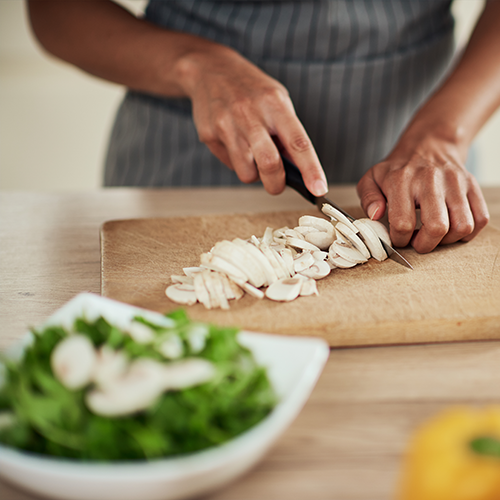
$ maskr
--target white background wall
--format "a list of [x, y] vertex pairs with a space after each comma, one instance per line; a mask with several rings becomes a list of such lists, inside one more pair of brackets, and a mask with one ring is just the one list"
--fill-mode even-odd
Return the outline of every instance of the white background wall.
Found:
[[[101, 181], [101, 171], [108, 137], [116, 109], [125, 89], [90, 76], [43, 53], [29, 31], [24, 2], [20, 0], [0, 0], [0, 188], [4, 190], [35, 190], [66, 191], [99, 188]], [[500, 185], [500, 112], [497, 112], [477, 137], [479, 167], [478, 178], [483, 185]], [[466, 40], [483, 0], [455, 0], [454, 7], [457, 18], [457, 36], [460, 41]], [[121, 0], [133, 11], [140, 12], [144, 5], [144, 0]]]

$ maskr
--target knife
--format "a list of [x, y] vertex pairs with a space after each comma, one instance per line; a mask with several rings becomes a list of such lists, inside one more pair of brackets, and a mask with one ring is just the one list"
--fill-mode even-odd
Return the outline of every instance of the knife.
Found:
[[[309, 191], [305, 185], [300, 171], [293, 163], [281, 154], [281, 158], [284, 166], [286, 177], [286, 185], [287, 185], [295, 190], [311, 203], [316, 205], [321, 212], [324, 203], [330, 205], [339, 211], [351, 221], [357, 220], [339, 206], [324, 196], [316, 197]], [[411, 265], [399, 252], [379, 238], [384, 249], [390, 259], [408, 268], [414, 270]]]

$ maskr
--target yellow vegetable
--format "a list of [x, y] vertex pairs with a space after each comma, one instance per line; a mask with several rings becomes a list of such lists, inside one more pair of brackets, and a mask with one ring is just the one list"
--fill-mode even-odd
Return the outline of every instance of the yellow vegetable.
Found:
[[397, 498], [403, 500], [500, 500], [500, 407], [492, 407], [483, 410], [467, 408], [458, 408], [450, 409], [436, 416], [417, 431], [410, 444], [404, 464], [402, 476]]

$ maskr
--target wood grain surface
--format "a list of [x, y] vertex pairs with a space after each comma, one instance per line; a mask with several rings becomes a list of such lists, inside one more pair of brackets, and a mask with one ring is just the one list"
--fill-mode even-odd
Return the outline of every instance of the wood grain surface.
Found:
[[[440, 247], [430, 254], [420, 255], [409, 247], [400, 251], [412, 263], [414, 270], [409, 270], [391, 260], [381, 262], [371, 259], [367, 263], [348, 269], [336, 269], [327, 277], [318, 281], [319, 296], [301, 297], [288, 304], [246, 296], [238, 302], [231, 301], [231, 310], [207, 310], [199, 303], [188, 308], [192, 318], [219, 324], [234, 325], [255, 331], [299, 335], [322, 336], [333, 346], [346, 346], [492, 339], [500, 338], [500, 231], [490, 226], [471, 242]], [[261, 236], [267, 227], [295, 227], [304, 211], [237, 214], [217, 216], [121, 220], [106, 222], [101, 229], [101, 293], [105, 296], [165, 313], [179, 307], [164, 295], [172, 274], [183, 274], [182, 267], [198, 266], [200, 253], [208, 251], [218, 240]], [[358, 207], [346, 207], [355, 216], [363, 216]], [[319, 215], [313, 208], [310, 214]]]
[[[500, 402], [500, 341], [481, 341], [397, 346], [334, 348], [313, 394], [297, 419], [254, 470], [222, 490], [212, 494], [203, 500], [252, 500], [259, 499], [290, 500], [388, 500], [393, 498], [404, 452], [411, 433], [424, 421], [444, 408], [454, 405], [484, 406]], [[115, 219], [155, 218], [260, 212], [307, 210], [310, 205], [290, 190], [275, 198], [256, 188], [184, 189], [131, 189], [121, 188], [73, 193], [0, 193], [0, 351], [23, 336], [28, 326], [38, 324], [78, 293], [83, 291], [100, 292], [100, 258], [99, 229], [104, 222]], [[491, 227], [500, 227], [500, 187], [483, 188], [491, 215]], [[358, 202], [354, 186], [331, 186], [330, 197], [343, 206], [351, 206]], [[8, 500], [42, 500], [37, 497], [0, 480], [0, 498]]]

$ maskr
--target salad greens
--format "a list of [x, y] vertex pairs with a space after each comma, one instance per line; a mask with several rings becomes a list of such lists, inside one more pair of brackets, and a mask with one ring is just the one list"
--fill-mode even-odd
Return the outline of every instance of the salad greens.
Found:
[[[132, 360], [145, 357], [166, 363], [171, 362], [158, 351], [158, 346], [167, 336], [178, 335], [184, 350], [181, 359], [194, 356], [211, 361], [216, 367], [216, 376], [206, 383], [185, 389], [165, 391], [149, 408], [131, 415], [109, 418], [93, 414], [85, 404], [85, 389], [71, 390], [62, 385], [52, 372], [50, 360], [52, 351], [58, 343], [70, 334], [63, 327], [53, 326], [34, 332], [34, 341], [25, 351], [23, 358], [15, 362], [5, 360], [5, 380], [0, 390], [0, 424], [0, 443], [31, 452], [84, 460], [105, 461], [148, 459], [184, 454], [221, 444], [252, 427], [269, 414], [276, 403], [276, 396], [270, 384], [265, 369], [257, 365], [250, 351], [237, 342], [237, 329], [192, 322], [182, 309], [166, 315], [175, 321], [173, 327], [157, 325], [143, 318], [134, 318], [154, 330], [154, 339], [148, 343], [138, 343], [129, 335], [101, 317], [94, 321], [78, 318], [75, 322], [73, 331], [87, 336], [96, 349], [106, 345], [115, 350], [122, 350]], [[199, 352], [195, 352], [189, 335], [201, 327], [206, 328], [207, 334]]]

